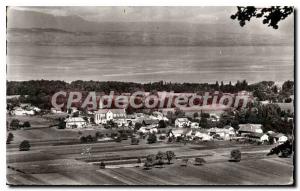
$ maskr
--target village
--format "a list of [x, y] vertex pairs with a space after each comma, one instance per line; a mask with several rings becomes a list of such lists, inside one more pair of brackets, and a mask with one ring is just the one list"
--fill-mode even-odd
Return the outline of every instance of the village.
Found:
[[[232, 121], [228, 120], [224, 123], [224, 119], [233, 119], [233, 112], [228, 112], [226, 109], [220, 110], [220, 107], [212, 107], [215, 109], [197, 110], [188, 110], [188, 108], [183, 111], [176, 108], [165, 108], [153, 110], [140, 110], [144, 112], [127, 114], [125, 108], [121, 109], [99, 109], [95, 111], [83, 111], [73, 106], [66, 111], [52, 107], [49, 111], [43, 111], [37, 107], [29, 104], [20, 104], [20, 106], [15, 107], [7, 113], [11, 122], [7, 121], [8, 129], [12, 135], [14, 131], [20, 129], [26, 130], [37, 128], [32, 125], [31, 118], [38, 118], [50, 121], [49, 128], [54, 128], [57, 133], [61, 130], [76, 132], [80, 135], [78, 139], [81, 143], [92, 142], [104, 142], [115, 141], [120, 142], [130, 138], [133, 145], [141, 139], [147, 139], [149, 144], [157, 141], [169, 143], [197, 143], [215, 141], [229, 141], [243, 143], [277, 145], [283, 144], [288, 140], [292, 140], [291, 136], [278, 132], [270, 131], [265, 131], [262, 124], [247, 123], [245, 124], [231, 124]], [[9, 135], [7, 141], [8, 145], [12, 141]], [[293, 118], [288, 118], [289, 122], [293, 122]], [[29, 119], [22, 122], [22, 117]], [[47, 128], [43, 123], [42, 128]]]

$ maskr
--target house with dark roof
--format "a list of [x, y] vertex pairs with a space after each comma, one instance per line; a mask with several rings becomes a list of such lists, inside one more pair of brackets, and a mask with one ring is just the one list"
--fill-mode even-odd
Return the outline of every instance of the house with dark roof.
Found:
[[262, 126], [261, 124], [240, 124], [239, 127], [238, 133], [242, 135], [244, 134], [257, 133], [263, 133]]

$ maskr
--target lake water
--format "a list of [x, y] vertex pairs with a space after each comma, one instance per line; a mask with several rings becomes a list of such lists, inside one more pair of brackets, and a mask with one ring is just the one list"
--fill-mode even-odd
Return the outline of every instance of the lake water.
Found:
[[48, 46], [26, 45], [8, 45], [7, 68], [7, 80], [22, 80], [43, 79], [71, 81], [76, 80], [122, 81], [143, 82], [152, 82], [162, 80], [176, 82], [197, 82], [234, 81], [245, 79], [250, 82], [255, 82], [265, 80], [269, 80], [281, 82], [287, 80], [293, 80], [294, 66], [294, 51], [293, 47], [287, 46], [250, 46], [228, 47], [185, 47], [127, 46]]

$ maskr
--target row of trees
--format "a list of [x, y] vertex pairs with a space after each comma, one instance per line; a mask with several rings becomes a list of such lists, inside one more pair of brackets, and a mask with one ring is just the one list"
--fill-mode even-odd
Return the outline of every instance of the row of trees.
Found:
[[22, 123], [17, 119], [12, 119], [12, 120], [9, 125], [9, 128], [12, 130], [16, 130], [22, 128], [27, 128], [31, 127], [31, 125], [29, 121], [26, 121]]
[[[201, 83], [182, 83], [162, 82], [164, 81], [143, 84], [127, 82], [116, 82], [82, 81], [80, 80], [69, 83], [62, 81], [38, 80], [36, 81], [33, 80], [29, 81], [20, 82], [10, 81], [7, 82], [7, 95], [22, 95], [18, 98], [21, 103], [26, 102], [43, 109], [47, 109], [51, 108], [51, 96], [58, 91], [79, 91], [84, 93], [92, 91], [109, 93], [111, 90], [118, 94], [126, 92], [132, 93], [139, 90], [140, 91], [154, 92], [159, 91], [170, 91], [186, 93], [187, 92], [192, 92], [196, 93], [200, 92], [210, 92], [219, 91], [229, 93], [235, 93], [244, 90], [254, 92], [256, 91], [257, 96], [264, 97], [259, 95], [270, 87], [275, 85], [273, 81], [265, 81], [258, 83], [249, 85], [246, 80], [238, 81], [234, 85], [230, 82], [225, 84], [221, 81], [219, 84], [218, 80], [215, 84]], [[294, 82], [290, 81], [286, 81], [282, 86], [283, 95], [287, 94], [293, 94]], [[14, 99], [10, 99], [7, 103], [17, 104], [18, 100]]]

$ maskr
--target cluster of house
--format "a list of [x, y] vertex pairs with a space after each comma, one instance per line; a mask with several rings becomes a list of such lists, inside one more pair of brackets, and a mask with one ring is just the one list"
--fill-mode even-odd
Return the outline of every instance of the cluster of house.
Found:
[[34, 115], [42, 111], [41, 110], [41, 109], [37, 107], [33, 106], [29, 104], [20, 104], [20, 106], [14, 107], [12, 111], [10, 111], [10, 114], [18, 116], [30, 115]]
[[[232, 126], [227, 126], [220, 128], [201, 129], [200, 125], [196, 122], [192, 122], [185, 117], [175, 119], [175, 128], [172, 128], [168, 135], [176, 137], [183, 136], [190, 138], [199, 138], [204, 141], [208, 141], [213, 139], [232, 140], [246, 139], [262, 143], [269, 142], [272, 138], [272, 142], [280, 144], [288, 140], [287, 136], [281, 133], [276, 133], [271, 131], [264, 133], [261, 124], [240, 124], [237, 132]], [[141, 113], [136, 113], [131, 115], [127, 115], [125, 109], [99, 109], [99, 110], [88, 114], [93, 114], [93, 118], [89, 117], [84, 118], [81, 115], [71, 116], [65, 119], [66, 124], [66, 128], [72, 129], [75, 128], [86, 128], [92, 123], [97, 125], [101, 124], [104, 125], [111, 121], [117, 124], [119, 127], [133, 125], [140, 122], [141, 126], [138, 132], [147, 133], [158, 132], [159, 121], [169, 121], [162, 112], [155, 111], [148, 115]], [[27, 104], [21, 104], [19, 107], [15, 107], [10, 113], [14, 115], [34, 115], [42, 110], [38, 108]], [[220, 117], [218, 115], [211, 113], [209, 119], [213, 121], [219, 121]], [[51, 112], [56, 114], [65, 113], [52, 107]], [[70, 108], [70, 115], [79, 112], [77, 108]]]
[[266, 142], [270, 142], [272, 138], [272, 142], [275, 143], [281, 144], [288, 140], [288, 137], [285, 135], [281, 133], [276, 133], [272, 131], [267, 131], [269, 132], [264, 133], [262, 129], [262, 125], [260, 124], [240, 124], [239, 127], [238, 134], [242, 136], [237, 138], [246, 138], [249, 140], [250, 140], [262, 143]]
[[[132, 115], [127, 115], [125, 109], [99, 109], [93, 113], [93, 122], [97, 125], [105, 125], [112, 121], [118, 125], [119, 127], [123, 126], [127, 127], [130, 124], [134, 125], [134, 124], [138, 122], [142, 124], [143, 128], [152, 128], [157, 127], [160, 120], [168, 121], [168, 118], [164, 117], [162, 113], [158, 112], [154, 112], [150, 115], [146, 115], [142, 113], [136, 113]], [[66, 128], [84, 128], [88, 126], [90, 124], [82, 117], [70, 117], [65, 120], [66, 124]], [[91, 119], [90, 117], [89, 120]]]

